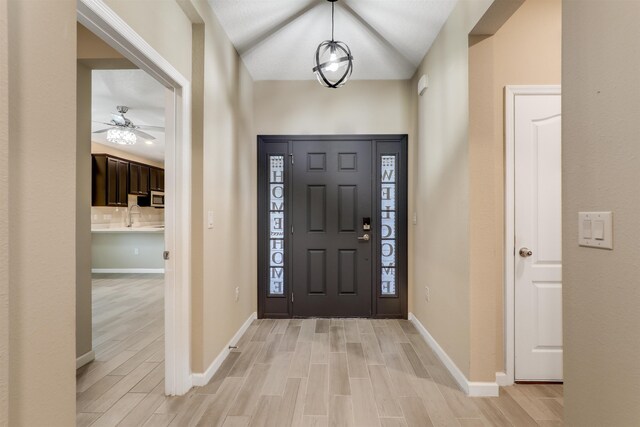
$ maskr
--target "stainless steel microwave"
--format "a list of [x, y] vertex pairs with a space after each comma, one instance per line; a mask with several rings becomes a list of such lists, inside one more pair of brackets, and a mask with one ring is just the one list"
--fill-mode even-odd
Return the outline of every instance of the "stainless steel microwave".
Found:
[[160, 208], [164, 208], [164, 203], [165, 197], [164, 192], [155, 191], [151, 191], [150, 200], [150, 206], [153, 207]]

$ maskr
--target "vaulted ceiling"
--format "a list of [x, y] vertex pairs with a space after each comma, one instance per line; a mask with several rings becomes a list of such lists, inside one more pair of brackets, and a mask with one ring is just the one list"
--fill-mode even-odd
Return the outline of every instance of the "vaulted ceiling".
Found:
[[[331, 4], [325, 0], [208, 0], [211, 6], [238, 52], [255, 80], [314, 80], [315, 76], [311, 70], [316, 47], [321, 42], [331, 38]], [[458, 0], [340, 0], [336, 2], [335, 19], [335, 38], [348, 44], [354, 56], [354, 69], [352, 79], [407, 79], [411, 77], [422, 59], [432, 44]]]

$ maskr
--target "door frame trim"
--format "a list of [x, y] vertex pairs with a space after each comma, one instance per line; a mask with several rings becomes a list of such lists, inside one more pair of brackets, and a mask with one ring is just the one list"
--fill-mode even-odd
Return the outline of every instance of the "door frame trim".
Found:
[[505, 372], [496, 374], [501, 378], [500, 385], [510, 385], [515, 383], [515, 261], [516, 257], [515, 234], [515, 101], [517, 96], [540, 95], [561, 95], [561, 85], [507, 85], [504, 93], [505, 117], [505, 159], [504, 206], [505, 222], [504, 261], [504, 324]]
[[77, 20], [100, 38], [167, 88], [166, 111], [165, 191], [167, 198], [165, 209], [165, 245], [172, 255], [165, 263], [165, 394], [170, 395], [184, 395], [192, 386], [191, 359], [191, 272], [190, 268], [191, 250], [191, 101], [191, 83], [159, 53], [137, 33], [102, 0], [77, 0]]

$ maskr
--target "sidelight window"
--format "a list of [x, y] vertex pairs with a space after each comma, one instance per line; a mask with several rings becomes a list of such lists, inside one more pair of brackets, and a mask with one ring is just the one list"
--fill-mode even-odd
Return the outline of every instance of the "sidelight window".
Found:
[[397, 291], [396, 270], [397, 266], [396, 253], [396, 233], [397, 223], [396, 218], [397, 192], [396, 167], [397, 159], [395, 155], [381, 155], [381, 190], [380, 199], [381, 203], [380, 234], [381, 278], [381, 287], [380, 292], [382, 296], [397, 296]]
[[284, 238], [285, 222], [285, 216], [284, 159], [284, 155], [271, 155], [269, 159], [269, 220], [270, 224], [269, 233], [269, 295], [276, 296], [284, 295], [285, 272], [284, 258], [285, 260], [285, 242]]

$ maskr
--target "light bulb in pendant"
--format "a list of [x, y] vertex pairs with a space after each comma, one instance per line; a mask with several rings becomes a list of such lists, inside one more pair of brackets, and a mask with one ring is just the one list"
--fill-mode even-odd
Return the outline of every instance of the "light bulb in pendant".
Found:
[[338, 58], [335, 52], [332, 52], [329, 59], [330, 65], [327, 66], [326, 69], [331, 72], [335, 72], [339, 69], [340, 65], [337, 60], [338, 60]]

